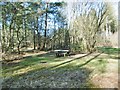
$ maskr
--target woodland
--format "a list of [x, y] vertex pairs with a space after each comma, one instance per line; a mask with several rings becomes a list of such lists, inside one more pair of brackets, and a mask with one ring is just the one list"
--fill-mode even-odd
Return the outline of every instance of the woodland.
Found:
[[[1, 44], [0, 42], [1, 54], [1, 60], [0, 60], [2, 67], [2, 74], [0, 75], [3, 79], [2, 80], [2, 88], [92, 88], [90, 87], [99, 88], [118, 88], [117, 78], [118, 76], [117, 68], [118, 69], [117, 63], [118, 56], [120, 49], [115, 47], [109, 39], [109, 35], [114, 35], [118, 30], [118, 21], [111, 3], [109, 2], [93, 2], [85, 1], [87, 2], [82, 2], [78, 0], [78, 2], [50, 2], [40, 0], [36, 2], [0, 2], [0, 7], [1, 13], [0, 22]], [[69, 55], [64, 55], [56, 56], [55, 50], [69, 50]]]

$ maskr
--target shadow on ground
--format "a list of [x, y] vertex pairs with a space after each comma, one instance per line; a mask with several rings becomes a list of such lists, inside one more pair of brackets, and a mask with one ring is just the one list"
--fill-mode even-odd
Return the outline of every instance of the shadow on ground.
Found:
[[19, 88], [23, 87], [34, 88], [39, 88], [37, 87], [44, 88], [81, 88], [90, 87], [90, 85], [92, 84], [88, 83], [90, 72], [91, 74], [92, 70], [90, 70], [87, 68], [78, 68], [73, 70], [69, 70], [66, 68], [70, 68], [68, 67], [65, 68], [67, 69], [62, 70], [62, 68], [60, 69], [52, 70], [48, 70], [44, 72], [36, 72], [26, 75], [20, 75], [20, 76], [15, 78], [15, 77], [4, 81], [3, 86], [3, 88], [14, 88], [19, 87]]
[[55, 58], [54, 54], [49, 52], [47, 53], [42, 54], [33, 56], [27, 56], [20, 60], [13, 61], [9, 62], [2, 63], [3, 68], [2, 66], [3, 71], [7, 72], [11, 71], [9, 72], [13, 71], [18, 70], [22, 68], [23, 68], [37, 64], [42, 63], [53, 62]]
[[[52, 87], [50, 88], [55, 87], [59, 87], [64, 88], [69, 87], [74, 88], [87, 87], [91, 87], [92, 85], [92, 84], [88, 82], [89, 76], [92, 71], [93, 70], [91, 70], [87, 68], [82, 67], [87, 64], [91, 61], [99, 56], [101, 54], [99, 54], [97, 55], [84, 63], [79, 66], [79, 67], [67, 65], [63, 67], [57, 68], [55, 67], [57, 67], [64, 64], [68, 63], [74, 60], [80, 59], [80, 57], [72, 60], [68, 62], [63, 63], [49, 68], [43, 68], [42, 70], [40, 69], [33, 70], [23, 74], [16, 75], [8, 79], [4, 80], [3, 85], [3, 87], [41, 87], [45, 88]], [[56, 68], [53, 70], [51, 69]], [[83, 56], [84, 57], [87, 55]]]

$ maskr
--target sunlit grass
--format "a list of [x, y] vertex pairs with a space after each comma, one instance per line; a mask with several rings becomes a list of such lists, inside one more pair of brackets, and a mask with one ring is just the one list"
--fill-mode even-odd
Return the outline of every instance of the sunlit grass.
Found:
[[120, 48], [116, 48], [108, 47], [98, 47], [98, 50], [104, 53], [109, 54], [119, 54], [120, 52]]
[[98, 59], [100, 58], [96, 59], [88, 64], [88, 66], [92, 68], [92, 67], [99, 73], [105, 73], [106, 71], [106, 66], [108, 62], [107, 59]]
[[[114, 53], [114, 56], [113, 54], [105, 54], [104, 57], [101, 55], [95, 58], [93, 58], [97, 55], [92, 54], [94, 55], [89, 55], [83, 58], [73, 60], [72, 62], [66, 63], [63, 62], [65, 62], [70, 60], [73, 58], [67, 57], [56, 57], [53, 55], [46, 56], [48, 55], [44, 56], [45, 55], [41, 56], [33, 56], [22, 59], [18, 64], [11, 66], [4, 67], [3, 65], [3, 76], [8, 77], [16, 77], [16, 80], [18, 79], [17, 77], [19, 77], [24, 74], [26, 75], [30, 75], [35, 72], [37, 71], [41, 72], [40, 71], [48, 70], [50, 71], [55, 70], [56, 75], [59, 74], [63, 73], [67, 71], [71, 72], [75, 70], [82, 70], [82, 68], [86, 68], [92, 71], [93, 69], [96, 73], [101, 74], [106, 72], [106, 66], [108, 62], [109, 58], [115, 58], [117, 54], [117, 53]], [[91, 84], [93, 83], [88, 83], [86, 87], [93, 87], [95, 86]], [[114, 51], [114, 52], [118, 52], [117, 51], [118, 50], [114, 49], [112, 50]], [[109, 50], [108, 48], [104, 50]], [[58, 65], [60, 64], [61, 65], [60, 66], [56, 66]], [[38, 79], [37, 77], [33, 77], [37, 79]], [[60, 63], [63, 63], [65, 63], [64, 64], [62, 64]], [[40, 78], [42, 77], [38, 77]], [[94, 59], [91, 59], [92, 58]], [[55, 66], [57, 67], [54, 67]], [[54, 68], [51, 68], [52, 67]], [[112, 49], [111, 50], [110, 48], [111, 51]]]
[[[3, 76], [6, 77], [6, 80], [11, 76], [14, 81], [15, 82], [19, 82], [20, 78], [28, 77], [29, 78], [28, 82], [31, 80], [35, 81], [43, 79], [43, 80], [47, 80], [46, 83], [49, 83], [47, 82], [51, 77], [54, 78], [54, 82], [58, 82], [56, 81], [59, 77], [60, 79], [60, 80], [68, 78], [70, 81], [71, 82], [72, 82], [71, 78], [73, 78], [73, 84], [77, 83], [74, 80], [77, 76], [78, 79], [79, 77], [87, 82], [83, 83], [79, 86], [84, 88], [84, 87], [88, 88], [91, 87], [95, 87], [91, 80], [92, 76], [98, 74], [98, 75], [102, 75], [107, 74], [107, 66], [109, 62], [109, 59], [114, 59], [119, 56], [118, 55], [116, 52], [119, 51], [116, 49], [102, 49], [106, 51], [106, 52], [102, 53], [102, 55], [95, 57], [97, 54], [98, 53], [94, 53], [87, 56], [83, 58], [75, 59], [74, 58], [70, 57], [55, 57], [55, 55], [45, 55], [39, 56], [39, 55], [27, 57], [21, 60], [16, 64], [13, 63], [11, 66], [3, 66]], [[112, 51], [109, 53], [105, 53], [107, 52], [106, 50], [113, 50], [114, 54], [111, 54]], [[66, 78], [63, 78], [63, 76], [66, 77]], [[69, 81], [65, 82], [69, 83]], [[73, 61], [70, 60], [74, 59]], [[78, 82], [80, 83], [81, 82], [77, 81]], [[68, 63], [63, 63], [66, 62]]]
[[30, 56], [32, 57], [28, 57], [24, 59], [23, 59], [16, 65], [8, 67], [7, 65], [7, 67], [3, 67], [3, 69], [2, 73], [4, 77], [9, 77], [17, 75], [26, 73], [30, 71], [37, 70], [41, 70], [42, 68], [46, 68], [59, 64], [65, 60], [65, 58], [68, 58], [66, 57], [61, 57], [57, 58], [54, 56], [45, 56], [47, 57], [43, 56]]

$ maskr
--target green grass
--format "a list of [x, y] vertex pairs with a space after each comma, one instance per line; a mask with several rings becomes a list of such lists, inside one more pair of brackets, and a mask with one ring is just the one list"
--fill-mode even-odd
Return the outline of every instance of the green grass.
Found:
[[108, 54], [119, 54], [120, 52], [120, 48], [116, 48], [108, 47], [98, 47], [98, 50], [101, 52]]
[[40, 57], [34, 56], [32, 57], [27, 58], [21, 61], [23, 62], [20, 62], [20, 65], [29, 66], [29, 65], [33, 65], [39, 63], [43, 61], [47, 63], [49, 62], [53, 62], [54, 60], [54, 58], [50, 57], [52, 58], [48, 57], [50, 58], [46, 57]]
[[98, 71], [97, 72], [101, 73], [105, 73], [106, 71], [106, 66], [108, 62], [107, 59], [100, 59], [98, 58], [96, 59], [92, 62], [89, 63], [90, 68], [91, 67], [96, 67], [94, 68]]
[[20, 72], [24, 72], [24, 70], [26, 74], [26, 71], [36, 70], [40, 69], [38, 70], [45, 68], [49, 68], [47, 67], [53, 66], [60, 63], [60, 62], [65, 60], [67, 57], [62, 57], [56, 58], [54, 54], [53, 53], [51, 57], [50, 55], [52, 54], [48, 55], [50, 54], [45, 55], [47, 54], [40, 56], [35, 55], [37, 56], [32, 56], [24, 58], [25, 59], [20, 60], [20, 62], [14, 64], [14, 63], [11, 65], [3, 66], [2, 68], [2, 72], [3, 76], [8, 77], [9, 76], [13, 77], [12, 76], [16, 75], [17, 72], [19, 75]]
[[[93, 70], [97, 71], [97, 73], [101, 74], [106, 72], [106, 66], [108, 62], [108, 58], [110, 58], [109, 55], [118, 54], [118, 53], [120, 50], [120, 49], [113, 48], [107, 47], [101, 47], [103, 48], [98, 48], [98, 50], [104, 53], [108, 54], [108, 56], [106, 57], [97, 57], [91, 60], [89, 60], [95, 56], [88, 56], [84, 58], [78, 59], [75, 60], [66, 64], [60, 66], [60, 67], [49, 69], [50, 67], [63, 63], [61, 62], [65, 62], [68, 57], [62, 57], [56, 58], [54, 55], [50, 54], [49, 56], [49, 54], [40, 56], [36, 55], [38, 56], [33, 56], [27, 57], [23, 59], [19, 62], [16, 64], [11, 65], [3, 66], [3, 76], [7, 77], [11, 76], [9, 77], [15, 77], [16, 80], [22, 75], [21, 72], [25, 73], [26, 75], [30, 75], [35, 72], [40, 71], [45, 69], [46, 70], [50, 70], [48, 71], [55, 70], [56, 75], [61, 75], [61, 74], [66, 72], [67, 71], [72, 72], [76, 70], [80, 71], [83, 75], [90, 74], [91, 70]], [[93, 84], [88, 82], [86, 87], [94, 87], [94, 85], [91, 85]], [[39, 79], [37, 77], [33, 77], [37, 79], [35, 80]], [[47, 63], [42, 63], [42, 62], [46, 62]], [[39, 77], [40, 80], [41, 77], [43, 76]], [[113, 57], [115, 57], [114, 55]], [[84, 85], [83, 86], [84, 88]]]
[[[47, 57], [41, 56], [42, 57], [38, 56], [30, 56], [32, 57], [28, 57], [24, 59], [23, 59], [19, 62], [16, 64], [13, 63], [12, 65], [3, 66], [2, 71], [3, 76], [8, 77], [12, 77], [16, 75], [18, 76], [23, 72], [24, 73], [28, 73], [28, 72], [33, 70], [33, 71], [37, 70], [35, 71], [39, 70], [39, 71], [43, 69], [44, 68], [48, 68], [61, 63], [61, 60], [63, 63], [64, 59], [65, 61], [67, 57], [61, 57], [57, 58], [53, 56], [45, 56]], [[40, 63], [42, 62], [47, 62], [45, 63]]]

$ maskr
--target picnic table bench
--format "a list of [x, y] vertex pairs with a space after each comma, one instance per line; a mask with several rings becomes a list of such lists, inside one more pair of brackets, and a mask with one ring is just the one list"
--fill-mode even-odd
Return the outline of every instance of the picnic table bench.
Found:
[[54, 50], [54, 52], [55, 52], [57, 57], [62, 56], [66, 57], [64, 56], [69, 55], [69, 50]]

